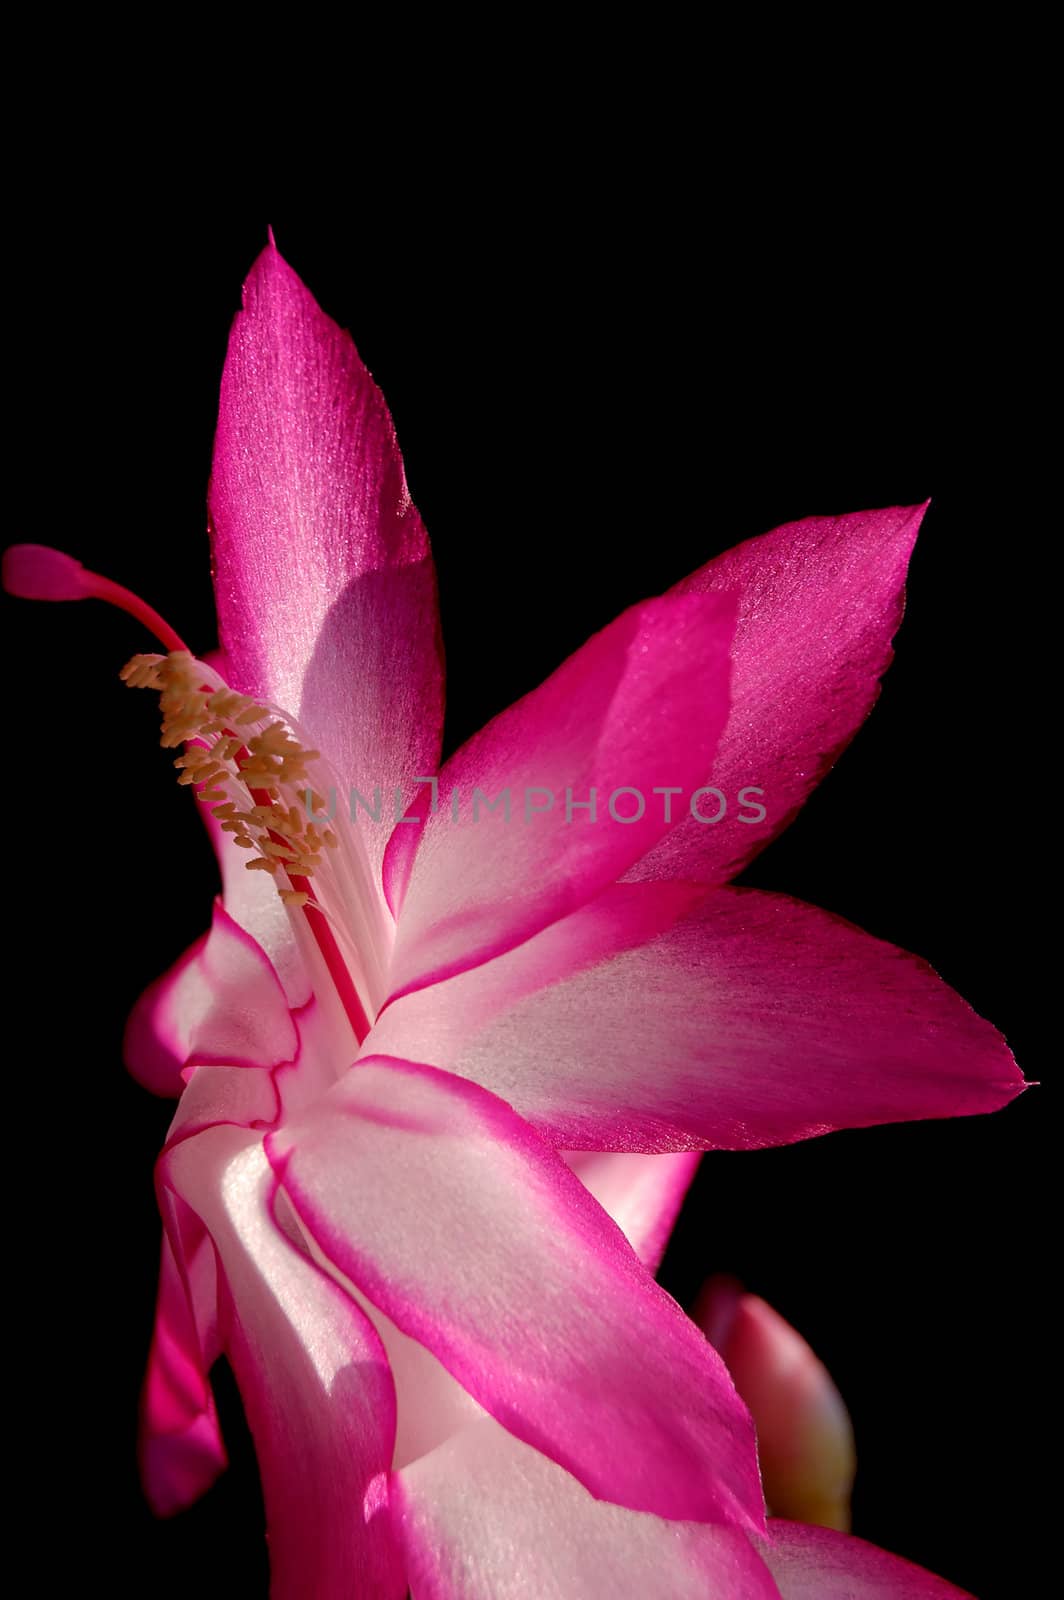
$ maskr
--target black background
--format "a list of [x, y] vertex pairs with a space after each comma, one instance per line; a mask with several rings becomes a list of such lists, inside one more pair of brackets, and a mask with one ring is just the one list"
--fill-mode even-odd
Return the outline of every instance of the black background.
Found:
[[[1032, 944], [1024, 878], [1048, 822], [1025, 704], [1029, 685], [1027, 596], [1043, 516], [1022, 486], [1033, 443], [1016, 421], [1028, 332], [1002, 192], [930, 182], [917, 200], [888, 177], [840, 187], [829, 208], [810, 208], [797, 172], [782, 196], [751, 191], [748, 227], [723, 216], [715, 188], [679, 203], [654, 180], [609, 191], [590, 169], [563, 203], [532, 181], [398, 222], [338, 199], [320, 213], [273, 213], [279, 246], [331, 314], [350, 329], [393, 409], [413, 493], [435, 542], [448, 661], [448, 747], [547, 673], [624, 605], [658, 591], [733, 542], [803, 515], [933, 499], [912, 569], [908, 610], [882, 700], [835, 772], [744, 880], [807, 898], [921, 954], [1006, 1032], [1030, 1078], [1043, 1072], [1030, 1021]], [[221, 1393], [234, 1466], [202, 1505], [171, 1524], [155, 1524], [140, 1501], [134, 1462], [136, 1398], [150, 1330], [158, 1238], [150, 1171], [170, 1113], [124, 1076], [119, 1057], [123, 1020], [139, 990], [203, 930], [214, 880], [207, 847], [157, 748], [153, 707], [117, 684], [117, 667], [146, 641], [133, 622], [98, 607], [4, 603], [11, 733], [8, 927], [16, 946], [7, 1139], [16, 1385], [28, 1413], [20, 1454], [31, 1502], [60, 1517], [39, 1551], [45, 1571], [106, 1571], [111, 1592], [259, 1596], [266, 1583], [254, 1462], [229, 1385]], [[662, 1270], [666, 1286], [687, 1303], [710, 1270], [735, 1272], [804, 1331], [836, 1376], [854, 1414], [860, 1456], [855, 1531], [993, 1600], [1021, 1594], [1043, 1382], [1038, 1347], [1040, 1089], [994, 1117], [844, 1133], [779, 1151], [708, 1156]], [[22, 427], [10, 475], [11, 537], [54, 543], [145, 595], [198, 650], [214, 642], [204, 509], [218, 383], [228, 327], [268, 218], [148, 213], [134, 203], [118, 217], [34, 217], [19, 235], [9, 374]]]

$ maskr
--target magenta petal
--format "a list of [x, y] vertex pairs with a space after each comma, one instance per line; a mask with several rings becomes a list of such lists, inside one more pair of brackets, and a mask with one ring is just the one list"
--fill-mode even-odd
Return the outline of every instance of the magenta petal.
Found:
[[255, 1444], [262, 1478], [271, 1560], [271, 1593], [278, 1600], [344, 1600], [357, 1591], [399, 1600], [407, 1591], [387, 1510], [387, 1485], [395, 1428], [395, 1394], [382, 1347], [364, 1314], [335, 1282], [293, 1247], [275, 1219], [271, 1203], [276, 1184], [257, 1137], [218, 1126], [175, 1146], [164, 1160], [161, 1179], [194, 1209], [207, 1229], [219, 1259], [220, 1340], [237, 1378]]
[[[652, 847], [667, 829], [665, 800], [654, 788], [693, 789], [707, 771], [727, 716], [732, 599], [716, 595], [659, 599], [632, 608], [595, 636], [539, 687], [493, 720], [449, 760], [439, 778], [439, 809], [418, 824], [399, 824], [389, 851], [417, 849], [402, 905], [391, 979], [393, 997], [503, 953], [588, 901]], [[393, 865], [389, 875], [393, 896], [405, 873]], [[492, 812], [485, 806], [509, 794], [509, 821], [504, 801]], [[595, 819], [585, 808], [595, 790]]]
[[204, 1493], [227, 1463], [188, 1290], [177, 1265], [169, 1239], [164, 1237], [154, 1331], [141, 1405], [140, 1466], [146, 1496], [157, 1515], [168, 1516], [187, 1507]]
[[[466, 1389], [510, 1431], [552, 1456], [601, 1497], [667, 1516], [760, 1524], [762, 1502], [749, 1420], [715, 1351], [639, 1263], [622, 1235], [570, 1171], [502, 1101], [448, 1074], [405, 1062], [361, 1061], [317, 1106], [267, 1138], [267, 1149], [301, 1221], [322, 1253], [401, 1329], [427, 1347]], [[453, 1251], [465, 1239], [457, 1269]]]
[[[444, 1042], [429, 1058], [503, 1096], [552, 1143], [567, 1148], [650, 1150], [758, 1147], [801, 1139], [837, 1128], [990, 1111], [1007, 1103], [1025, 1086], [1004, 1040], [923, 962], [823, 911], [783, 896], [726, 888], [710, 892], [696, 910], [644, 946], [628, 949], [520, 999], [477, 1031], [448, 1030], [447, 984], [434, 991], [438, 1016], [434, 1038]], [[480, 1000], [472, 973], [461, 979], [472, 1020]]]
[[167, 1135], [167, 1148], [206, 1129], [221, 1124], [244, 1128], [269, 1126], [276, 1121], [280, 1110], [280, 1097], [274, 1072], [267, 1068], [200, 1065], [186, 1071], [187, 1085], [180, 1099]]
[[722, 1526], [664, 1520], [596, 1500], [565, 1470], [486, 1420], [470, 1426], [396, 1475], [393, 1495], [413, 1593], [421, 1600], [600, 1600], [628, 1596], [646, 1600], [778, 1600], [777, 1589], [743, 1533]]
[[619, 1226], [645, 1266], [653, 1273], [657, 1270], [685, 1196], [702, 1157], [699, 1151], [685, 1151], [673, 1154], [644, 1154], [624, 1152], [573, 1151], [560, 1153], [591, 1194]]
[[[675, 594], [739, 592], [740, 610], [733, 651], [732, 714], [713, 761], [712, 774], [698, 781], [715, 785], [725, 794], [730, 809], [717, 825], [703, 825], [689, 818], [673, 829], [631, 873], [632, 878], [690, 878], [707, 883], [725, 883], [788, 822], [865, 718], [879, 692], [879, 680], [892, 659], [891, 640], [900, 622], [907, 564], [925, 507], [902, 507], [835, 517], [809, 518], [748, 541], [707, 564], [676, 587]], [[764, 789], [757, 801], [768, 812], [763, 822], [737, 820], [757, 816], [752, 806], [740, 808], [739, 793], [747, 785]]]
[[181, 1073], [189, 1061], [271, 1067], [292, 1058], [298, 1042], [284, 993], [273, 969], [259, 945], [228, 914], [216, 900], [211, 930], [140, 997], [127, 1023], [123, 1052], [128, 1069], [143, 1085], [159, 1095], [179, 1095], [183, 1086]]
[[768, 1539], [754, 1541], [778, 1586], [782, 1600], [972, 1600], [971, 1596], [921, 1568], [851, 1536], [818, 1527], [770, 1519]]
[[[621, 951], [641, 945], [670, 927], [706, 895], [703, 887], [679, 883], [612, 884], [587, 904], [505, 953], [437, 983], [411, 991], [386, 1006], [363, 1045], [364, 1055], [387, 1055], [451, 1069], [478, 1034], [498, 1019], [505, 1028], [505, 1017], [520, 1002], [559, 981], [601, 963]], [[505, 1071], [491, 1088], [522, 1110], [520, 1083], [505, 1083]]]
[[[210, 494], [218, 614], [234, 688], [278, 703], [296, 715], [345, 781], [368, 794], [379, 783], [389, 798], [392, 787], [437, 771], [442, 713], [442, 673], [434, 574], [425, 530], [409, 496], [394, 430], [383, 398], [358, 356], [351, 338], [327, 317], [271, 244], [253, 266], [244, 290], [244, 309], [234, 322], [223, 379]], [[366, 831], [367, 849], [379, 861], [388, 830], [371, 826]]]

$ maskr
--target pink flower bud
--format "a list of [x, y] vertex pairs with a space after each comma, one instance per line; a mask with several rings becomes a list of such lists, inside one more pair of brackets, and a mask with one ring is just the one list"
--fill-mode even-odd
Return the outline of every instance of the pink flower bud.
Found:
[[733, 1279], [715, 1278], [705, 1286], [694, 1317], [725, 1360], [741, 1397], [750, 1409], [757, 1431], [760, 1463], [767, 1502], [773, 1515], [845, 1531], [850, 1527], [850, 1499], [856, 1466], [852, 1424], [845, 1405], [828, 1371], [803, 1338], [761, 1298], [746, 1292]]

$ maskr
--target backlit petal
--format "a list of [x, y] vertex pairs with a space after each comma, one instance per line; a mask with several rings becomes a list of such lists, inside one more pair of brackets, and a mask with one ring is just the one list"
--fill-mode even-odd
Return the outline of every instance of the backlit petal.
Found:
[[317, 1105], [267, 1138], [267, 1149], [303, 1225], [324, 1254], [405, 1333], [426, 1345], [479, 1402], [510, 1430], [565, 1465], [598, 1496], [668, 1516], [759, 1523], [761, 1500], [748, 1418], [709, 1343], [644, 1270], [622, 1235], [570, 1171], [502, 1102], [462, 1080], [408, 1062], [362, 1061]]
[[[381, 784], [390, 806], [392, 787], [437, 770], [442, 719], [442, 667], [434, 572], [424, 527], [409, 495], [391, 418], [349, 335], [328, 318], [271, 243], [254, 264], [244, 288], [244, 308], [234, 321], [223, 378], [210, 493], [216, 594], [222, 639], [236, 690], [288, 707], [321, 747], [344, 782], [368, 793]], [[379, 863], [388, 828], [369, 826], [365, 834], [366, 848]]]

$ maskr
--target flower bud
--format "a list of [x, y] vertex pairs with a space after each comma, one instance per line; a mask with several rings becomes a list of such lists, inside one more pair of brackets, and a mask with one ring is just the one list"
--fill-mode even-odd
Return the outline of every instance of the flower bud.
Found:
[[850, 1501], [856, 1465], [852, 1424], [844, 1402], [829, 1373], [803, 1338], [767, 1303], [728, 1278], [714, 1278], [705, 1286], [694, 1317], [725, 1360], [739, 1393], [748, 1406], [755, 1422], [765, 1495], [772, 1515], [848, 1532], [850, 1524]]

